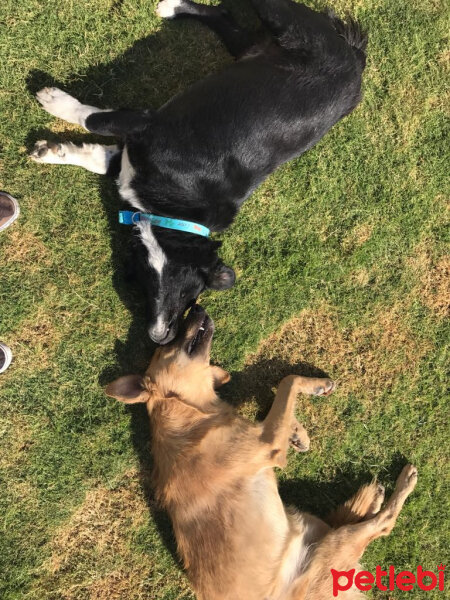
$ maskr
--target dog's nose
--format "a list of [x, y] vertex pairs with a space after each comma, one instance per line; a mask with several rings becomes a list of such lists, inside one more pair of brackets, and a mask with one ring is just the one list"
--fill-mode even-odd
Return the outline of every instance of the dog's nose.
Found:
[[155, 343], [162, 344], [166, 344], [173, 340], [176, 333], [176, 329], [174, 329], [170, 326], [158, 324], [149, 328], [148, 332], [150, 337]]
[[169, 334], [169, 330], [167, 329], [162, 332], [153, 330], [154, 329], [149, 329], [149, 335], [152, 340], [156, 343], [161, 344]]
[[166, 333], [162, 334], [157, 334], [153, 333], [150, 329], [149, 334], [151, 340], [158, 344], [160, 344], [164, 340], [167, 335]]

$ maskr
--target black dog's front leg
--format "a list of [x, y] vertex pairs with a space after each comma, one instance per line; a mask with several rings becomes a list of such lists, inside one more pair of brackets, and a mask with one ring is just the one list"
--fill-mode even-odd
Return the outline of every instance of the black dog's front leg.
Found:
[[83, 104], [69, 94], [55, 87], [47, 87], [37, 92], [37, 98], [45, 110], [51, 114], [68, 122], [78, 124], [93, 133], [106, 136], [116, 136], [123, 137], [130, 133], [144, 129], [151, 122], [153, 111], [114, 110], [98, 108], [94, 106]]
[[153, 111], [136, 111], [123, 109], [113, 111], [95, 112], [91, 113], [85, 120], [85, 128], [90, 132], [105, 136], [115, 136], [124, 137], [129, 134], [143, 130], [151, 124]]

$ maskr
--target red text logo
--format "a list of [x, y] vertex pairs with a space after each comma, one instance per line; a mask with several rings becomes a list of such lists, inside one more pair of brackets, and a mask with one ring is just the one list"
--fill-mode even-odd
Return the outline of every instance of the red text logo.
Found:
[[339, 571], [331, 569], [333, 581], [333, 596], [337, 597], [340, 591], [345, 591], [350, 589], [354, 585], [359, 591], [368, 591], [375, 587], [383, 591], [392, 591], [396, 590], [405, 591], [409, 591], [415, 588], [425, 591], [430, 591], [436, 589], [443, 592], [445, 583], [444, 578], [445, 565], [440, 564], [437, 568], [437, 573], [424, 569], [419, 565], [415, 573], [408, 571], [401, 571], [396, 574], [394, 566], [389, 566], [387, 570], [383, 570], [378, 564], [376, 568], [375, 575], [367, 571], [361, 571], [355, 574], [355, 568], [348, 571]]

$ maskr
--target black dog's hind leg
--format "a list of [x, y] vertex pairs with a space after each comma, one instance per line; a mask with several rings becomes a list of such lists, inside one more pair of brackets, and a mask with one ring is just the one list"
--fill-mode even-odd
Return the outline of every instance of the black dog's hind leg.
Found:
[[331, 29], [329, 19], [322, 14], [315, 11], [302, 4], [297, 3], [290, 0], [251, 0], [252, 5], [263, 23], [279, 41], [281, 45], [291, 48], [303, 48], [308, 46], [314, 41], [314, 37], [323, 32]]
[[214, 31], [223, 42], [230, 54], [236, 58], [242, 55], [255, 45], [257, 41], [255, 35], [240, 26], [230, 14], [230, 13], [221, 6], [207, 6], [198, 4], [189, 0], [164, 0], [157, 6], [157, 13], [160, 17], [173, 19], [176, 18], [191, 18], [199, 21]]
[[282, 35], [290, 28], [295, 17], [294, 13], [295, 5], [291, 0], [250, 0], [254, 8], [264, 25], [277, 37]]

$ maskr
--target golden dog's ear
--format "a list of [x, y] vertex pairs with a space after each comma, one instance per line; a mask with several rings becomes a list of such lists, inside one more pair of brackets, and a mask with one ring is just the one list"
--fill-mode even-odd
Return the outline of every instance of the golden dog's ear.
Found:
[[111, 383], [106, 387], [105, 391], [106, 395], [114, 398], [121, 402], [129, 404], [146, 403], [150, 397], [150, 392], [143, 387], [143, 378], [138, 375], [131, 375], [122, 377]]
[[231, 376], [228, 372], [221, 368], [217, 366], [211, 366], [214, 384], [214, 388], [217, 389], [223, 385], [229, 382], [231, 378]]

